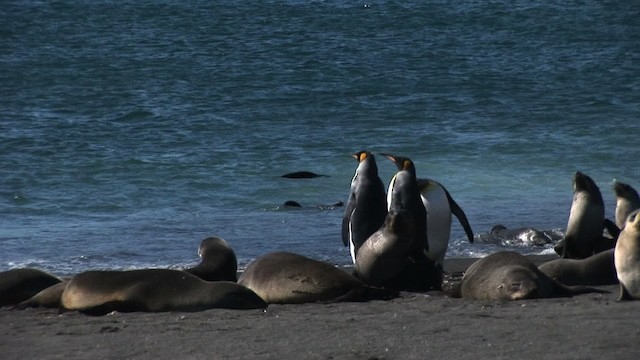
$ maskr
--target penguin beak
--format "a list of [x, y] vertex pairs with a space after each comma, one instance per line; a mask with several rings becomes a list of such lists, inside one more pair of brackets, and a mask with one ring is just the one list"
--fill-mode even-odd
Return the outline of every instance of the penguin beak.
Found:
[[384, 156], [390, 160], [394, 163], [398, 162], [397, 161], [395, 156], [389, 154], [381, 153], [380, 155]]

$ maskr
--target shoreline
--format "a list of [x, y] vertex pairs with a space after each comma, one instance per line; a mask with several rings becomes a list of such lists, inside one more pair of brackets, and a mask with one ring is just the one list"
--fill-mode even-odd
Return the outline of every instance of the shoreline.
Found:
[[[418, 293], [402, 292], [398, 298], [382, 301], [321, 304], [271, 305], [265, 310], [236, 310], [216, 309], [199, 312], [131, 313], [115, 313], [97, 318], [74, 312], [61, 313], [52, 309], [37, 309], [15, 310], [5, 307], [0, 310], [0, 351], [5, 359], [88, 359], [234, 359], [238, 358], [287, 359], [470, 359], [486, 358], [501, 359], [599, 358], [634, 359], [640, 355], [638, 343], [640, 320], [636, 315], [640, 309], [640, 301], [618, 302], [618, 285], [598, 287], [610, 292], [603, 294], [584, 294], [568, 298], [539, 299], [508, 302], [476, 301], [448, 297], [437, 291]], [[451, 259], [444, 264], [447, 270], [465, 269], [474, 259]], [[534, 262], [546, 261], [545, 257], [534, 257]]]

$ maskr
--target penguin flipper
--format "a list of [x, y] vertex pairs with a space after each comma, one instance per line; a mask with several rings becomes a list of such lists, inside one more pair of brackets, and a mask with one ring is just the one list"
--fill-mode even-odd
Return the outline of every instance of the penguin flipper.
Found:
[[467, 218], [464, 212], [460, 206], [455, 202], [446, 188], [442, 187], [444, 190], [448, 200], [451, 211], [458, 219], [464, 230], [470, 243], [473, 243], [473, 239], [474, 239], [472, 230]]
[[355, 195], [351, 194], [347, 203], [345, 209], [343, 216], [342, 225], [342, 240], [345, 247], [348, 247], [351, 240], [350, 229], [351, 216], [356, 206], [356, 202]]

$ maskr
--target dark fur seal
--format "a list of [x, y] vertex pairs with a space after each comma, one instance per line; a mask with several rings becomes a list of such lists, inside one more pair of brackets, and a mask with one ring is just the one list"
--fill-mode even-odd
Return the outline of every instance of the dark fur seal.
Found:
[[38, 269], [28, 268], [21, 268], [5, 271], [0, 273], [0, 306], [14, 305], [28, 299], [45, 289], [62, 281], [57, 277]]
[[184, 270], [187, 272], [197, 276], [202, 279], [208, 281], [237, 281], [237, 259], [235, 253], [229, 244], [223, 239], [216, 237], [210, 237], [201, 241], [198, 251], [198, 254], [201, 259], [201, 263], [194, 267]]
[[614, 264], [613, 249], [609, 249], [584, 259], [557, 259], [549, 261], [540, 265], [539, 269], [549, 277], [565, 285], [590, 285], [594, 286], [601, 285], [609, 285], [618, 283]]
[[184, 271], [164, 269], [145, 269], [143, 270], [117, 271], [89, 271], [74, 276], [67, 285], [61, 297], [61, 307], [67, 310], [74, 310], [93, 315], [101, 315], [114, 311], [126, 312], [139, 311], [152, 312], [175, 311], [198, 311], [215, 308], [242, 309], [266, 308], [266, 303], [252, 291], [236, 283], [226, 281], [208, 282]]
[[467, 270], [462, 279], [460, 291], [463, 298], [481, 300], [514, 300], [570, 296], [577, 294], [592, 292], [604, 292], [597, 289], [574, 286], [565, 286], [551, 279], [539, 270], [534, 264], [521, 254], [514, 252], [499, 252], [487, 256], [473, 263]]
[[298, 179], [305, 179], [321, 177], [327, 177], [327, 175], [322, 175], [307, 171], [300, 171], [296, 172], [289, 173], [282, 175], [283, 178]]
[[364, 301], [369, 299], [372, 294], [369, 288], [362, 282], [350, 274], [327, 263], [289, 252], [275, 252], [263, 256], [250, 263], [239, 279], [239, 283], [254, 291], [268, 303], [275, 303], [280, 304], [293, 303], [356, 301]]

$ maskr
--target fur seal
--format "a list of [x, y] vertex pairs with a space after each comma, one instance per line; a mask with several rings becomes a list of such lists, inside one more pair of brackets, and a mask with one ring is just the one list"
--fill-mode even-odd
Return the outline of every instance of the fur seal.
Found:
[[378, 170], [374, 155], [366, 151], [361, 151], [352, 155], [358, 161], [358, 165], [351, 183], [349, 197], [345, 209], [342, 222], [342, 238], [344, 246], [349, 247], [352, 260], [355, 265], [357, 251], [364, 242], [375, 232], [381, 227], [385, 220], [387, 213], [387, 207], [385, 190], [384, 185], [378, 175]]
[[201, 241], [198, 251], [198, 254], [201, 259], [201, 263], [194, 267], [184, 270], [206, 281], [237, 281], [237, 259], [235, 253], [229, 244], [223, 239], [216, 237], [210, 237]]
[[640, 208], [640, 197], [634, 188], [627, 184], [615, 181], [613, 188], [616, 198], [615, 223], [620, 230], [624, 227], [627, 218], [631, 212], [639, 208]]
[[635, 210], [629, 215], [619, 236], [614, 252], [614, 258], [615, 266], [620, 284], [620, 295], [618, 300], [629, 300], [631, 299], [640, 300], [640, 210]]
[[321, 302], [357, 301], [369, 300], [372, 294], [363, 282], [346, 272], [327, 263], [289, 252], [275, 252], [264, 255], [250, 263], [240, 277], [238, 283], [252, 290], [268, 303], [274, 304]]
[[59, 308], [62, 294], [68, 282], [69, 281], [62, 281], [39, 292], [32, 297], [20, 303], [16, 307], [19, 309], [23, 309], [31, 307]]
[[546, 262], [538, 266], [541, 271], [552, 279], [566, 285], [593, 285], [591, 286], [617, 284], [618, 280], [616, 274], [614, 263], [613, 249], [609, 249], [584, 259], [557, 259]]
[[38, 269], [28, 268], [18, 268], [0, 272], [0, 306], [14, 305], [30, 298], [46, 288], [62, 281], [57, 277]]
[[495, 253], [478, 260], [469, 267], [462, 278], [460, 291], [463, 298], [479, 300], [514, 300], [570, 296], [577, 294], [592, 292], [603, 292], [602, 290], [578, 286], [566, 286], [551, 279], [543, 273], [530, 261], [524, 256], [515, 252], [506, 251]]
[[165, 269], [145, 269], [141, 270], [117, 271], [90, 271], [78, 274], [69, 281], [61, 297], [61, 307], [66, 310], [78, 311], [93, 315], [102, 315], [113, 311], [128, 312], [138, 311], [153, 312], [176, 311], [198, 311], [215, 308], [240, 309], [249, 309], [266, 308], [266, 303], [252, 291], [236, 283], [226, 281], [208, 282], [184, 271]]
[[414, 228], [413, 219], [407, 210], [390, 210], [382, 227], [368, 238], [360, 248], [356, 255], [354, 275], [369, 285], [393, 288], [396, 277], [406, 269], [410, 262], [409, 254], [414, 237]]
[[579, 171], [574, 174], [573, 183], [574, 194], [565, 237], [553, 248], [562, 258], [581, 259], [591, 256], [595, 253], [607, 249], [603, 244], [604, 214], [604, 203], [599, 188], [591, 178]]
[[428, 257], [442, 267], [450, 238], [452, 217], [452, 213], [457, 217], [465, 232], [470, 243], [474, 240], [472, 230], [465, 214], [461, 207], [457, 204], [443, 185], [431, 179], [417, 179], [418, 188], [419, 188], [422, 202], [426, 210], [427, 234], [429, 248]]
[[510, 243], [517, 242], [527, 246], [543, 246], [552, 242], [552, 239], [543, 232], [529, 227], [525, 227], [510, 229], [501, 224], [497, 224], [491, 228], [490, 234], [499, 237], [500, 239]]
[[280, 177], [294, 179], [305, 179], [321, 177], [327, 177], [327, 175], [322, 175], [307, 171], [297, 171], [299, 172], [294, 172], [285, 174]]

